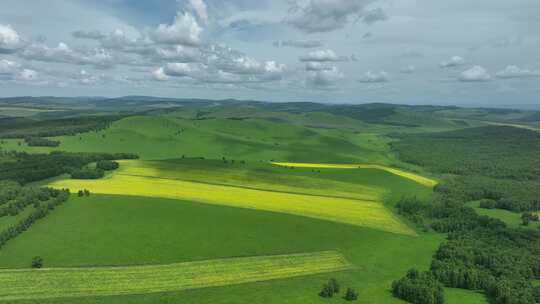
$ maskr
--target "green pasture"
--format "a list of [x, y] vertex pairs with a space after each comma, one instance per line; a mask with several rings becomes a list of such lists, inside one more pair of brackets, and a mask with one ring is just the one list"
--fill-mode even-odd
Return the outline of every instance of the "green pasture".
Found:
[[[0, 252], [0, 268], [28, 268], [33, 256], [43, 256], [45, 267], [68, 267], [154, 265], [234, 257], [241, 257], [325, 251], [330, 250], [340, 252], [353, 266], [353, 270], [334, 274], [342, 283], [356, 287], [363, 296], [363, 303], [401, 303], [388, 292], [391, 282], [413, 266], [424, 270], [428, 266], [432, 254], [442, 239], [440, 235], [428, 234], [410, 236], [384, 232], [371, 229], [285, 214], [201, 204], [176, 200], [122, 196], [93, 195], [89, 197], [73, 197], [43, 220], [35, 224], [27, 231], [9, 242]], [[132, 296], [79, 299], [81, 303], [140, 303], [171, 302], [193, 303], [210, 301], [220, 303], [252, 303], [253, 299], [266, 299], [268, 303], [282, 303], [285, 296], [290, 303], [325, 303], [317, 295], [318, 290], [330, 275], [316, 275], [299, 278], [226, 287], [206, 288], [201, 290]], [[49, 299], [39, 303], [73, 303], [74, 300]], [[219, 298], [229, 293], [231, 297]]]

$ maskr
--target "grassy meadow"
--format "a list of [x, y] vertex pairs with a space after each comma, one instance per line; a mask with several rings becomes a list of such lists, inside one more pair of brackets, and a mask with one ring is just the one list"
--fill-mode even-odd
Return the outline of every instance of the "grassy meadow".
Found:
[[137, 153], [143, 159], [170, 159], [179, 158], [183, 155], [191, 157], [204, 157], [208, 159], [220, 159], [224, 156], [230, 159], [243, 160], [283, 160], [303, 162], [389, 162], [389, 159], [378, 151], [374, 150], [371, 143], [360, 140], [355, 142], [351, 139], [360, 136], [352, 131], [317, 129], [257, 119], [236, 120], [226, 119], [189, 120], [175, 117], [163, 116], [133, 116], [114, 122], [111, 127], [101, 131], [84, 133], [76, 136], [65, 136], [53, 137], [61, 142], [59, 148], [39, 147], [28, 147], [23, 140], [7, 139], [0, 145], [3, 149], [33, 152], [48, 152], [60, 149], [73, 152], [128, 152]]

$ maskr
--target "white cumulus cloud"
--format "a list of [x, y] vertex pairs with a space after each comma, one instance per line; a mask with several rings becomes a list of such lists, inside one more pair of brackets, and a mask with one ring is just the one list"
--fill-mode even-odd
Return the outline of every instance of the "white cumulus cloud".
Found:
[[376, 83], [387, 82], [388, 80], [388, 74], [384, 71], [377, 72], [367, 71], [358, 81], [362, 83]]
[[518, 66], [514, 65], [509, 65], [504, 69], [496, 73], [496, 76], [500, 78], [523, 78], [536, 77], [540, 77], [540, 71], [536, 70], [531, 70], [519, 68]]
[[209, 19], [207, 9], [207, 7], [206, 3], [202, 0], [189, 0], [189, 4], [193, 11], [194, 10], [202, 24], [207, 24]]
[[65, 43], [60, 42], [56, 47], [48, 47], [47, 45], [39, 43], [35, 43], [26, 48], [21, 54], [22, 57], [26, 59], [47, 62], [53, 62], [66, 63], [80, 65], [92, 65], [98, 68], [110, 68], [115, 64], [111, 53], [107, 50], [102, 48], [85, 50], [74, 50]]
[[165, 81], [169, 79], [169, 78], [165, 72], [163, 67], [160, 67], [152, 72], [152, 75], [155, 80], [161, 81]]
[[347, 24], [356, 20], [361, 20], [367, 23], [372, 23], [379, 20], [384, 19], [382, 10], [367, 10], [368, 5], [372, 4], [375, 0], [292, 0], [290, 10], [292, 14], [289, 18], [289, 22], [295, 27], [308, 33], [325, 32], [333, 31], [345, 27]]
[[174, 23], [170, 25], [164, 24], [160, 24], [153, 34], [152, 37], [156, 42], [166, 44], [176, 44], [196, 46], [200, 44], [200, 36], [203, 30], [193, 15], [186, 12], [183, 13], [179, 12], [175, 18]]
[[458, 79], [461, 81], [466, 82], [476, 82], [489, 81], [491, 78], [491, 76], [486, 69], [481, 66], [473, 66], [473, 67], [467, 70], [463, 71], [460, 75]]
[[318, 50], [310, 52], [306, 55], [302, 56], [299, 57], [299, 60], [303, 62], [331, 62], [346, 61], [349, 59], [346, 57], [338, 56], [333, 50], [329, 49], [325, 50]]
[[198, 71], [198, 68], [188, 63], [169, 63], [165, 66], [164, 71], [164, 73], [169, 76], [182, 77], [188, 76], [192, 76], [193, 74], [194, 73]]
[[344, 74], [335, 66], [328, 69], [308, 72], [307, 79], [307, 85], [313, 87], [326, 89], [334, 87], [344, 78]]
[[22, 45], [22, 40], [18, 33], [9, 25], [4, 25], [0, 24], [0, 53], [11, 53], [18, 49]]
[[460, 66], [464, 64], [465, 64], [465, 59], [459, 56], [454, 56], [447, 60], [443, 61], [438, 65], [442, 68], [447, 68]]

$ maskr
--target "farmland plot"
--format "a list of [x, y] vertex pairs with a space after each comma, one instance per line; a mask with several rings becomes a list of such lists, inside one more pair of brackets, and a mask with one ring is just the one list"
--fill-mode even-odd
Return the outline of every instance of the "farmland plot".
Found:
[[334, 251], [282, 255], [221, 259], [161, 265], [115, 267], [67, 268], [24, 269], [0, 270], [0, 301], [53, 298], [155, 293], [245, 283], [302, 276], [346, 270], [352, 267], [342, 255]]
[[312, 195], [288, 193], [244, 188], [184, 181], [180, 180], [154, 177], [114, 174], [107, 178], [96, 180], [74, 180], [70, 179], [55, 181], [48, 185], [55, 188], [88, 189], [93, 193], [106, 194], [116, 194], [179, 199], [211, 204], [285, 213], [373, 228], [396, 233], [415, 235], [414, 231], [401, 222], [379, 201], [362, 200]]

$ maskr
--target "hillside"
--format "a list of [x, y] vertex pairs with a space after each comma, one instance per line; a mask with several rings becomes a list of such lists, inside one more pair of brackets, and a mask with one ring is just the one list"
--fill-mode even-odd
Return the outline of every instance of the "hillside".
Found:
[[[353, 105], [327, 105], [311, 103], [274, 104], [251, 101], [208, 101], [166, 100], [131, 97], [108, 101], [116, 105], [102, 106], [103, 100], [85, 100], [80, 103], [97, 107], [92, 116], [52, 117], [40, 114], [14, 116], [3, 121], [8, 127], [0, 131], [3, 168], [17, 168], [24, 192], [31, 187], [70, 188], [71, 198], [7, 242], [0, 250], [0, 279], [10, 283], [21, 268], [19, 283], [8, 288], [33, 288], [31, 293], [0, 293], [0, 300], [22, 303], [128, 303], [180, 302], [251, 303], [253, 299], [270, 303], [327, 303], [316, 293], [330, 277], [359, 291], [362, 303], [401, 303], [390, 293], [391, 285], [410, 269], [427, 270], [444, 279], [430, 264], [435, 253], [452, 244], [445, 241], [445, 233], [452, 232], [465, 238], [473, 231], [454, 227], [477, 228], [485, 223], [473, 210], [498, 218], [497, 212], [483, 213], [476, 201], [463, 201], [463, 189], [473, 194], [497, 183], [507, 199], [521, 195], [515, 180], [534, 189], [536, 133], [527, 129], [493, 124], [514, 124], [531, 113], [485, 109], [471, 110], [452, 107], [404, 106], [383, 104]], [[39, 256], [52, 275], [46, 278], [55, 286], [54, 297], [21, 282], [38, 280], [38, 272], [27, 270], [34, 256]], [[446, 303], [485, 303], [488, 294], [445, 288]], [[38, 210], [38, 204], [16, 204], [6, 201], [10, 209], [17, 208], [16, 216], [0, 216], [0, 227], [6, 229]], [[87, 290], [81, 276], [101, 275], [104, 270], [109, 280], [119, 279], [106, 290]], [[148, 281], [146, 266], [164, 273], [163, 281], [155, 281], [147, 290], [126, 278], [124, 271]], [[209, 266], [227, 271], [249, 260], [249, 271], [237, 273], [218, 283], [212, 275], [225, 276]], [[70, 100], [44, 100], [75, 111], [80, 104]], [[205, 275], [198, 282], [182, 277], [184, 269]], [[118, 109], [131, 103], [146, 105], [121, 114]], [[103, 160], [118, 164], [100, 170]], [[515, 220], [505, 213], [504, 218], [515, 227]], [[39, 176], [32, 174], [31, 166], [41, 169]], [[499, 221], [486, 223], [502, 230]], [[458, 216], [462, 224], [454, 226], [454, 216]], [[291, 261], [288, 269], [280, 259]], [[467, 288], [445, 282], [448, 287]], [[454, 205], [442, 200], [444, 194]], [[500, 165], [493, 159], [505, 159]], [[314, 264], [329, 265], [321, 269]], [[462, 185], [475, 185], [469, 190]]]

